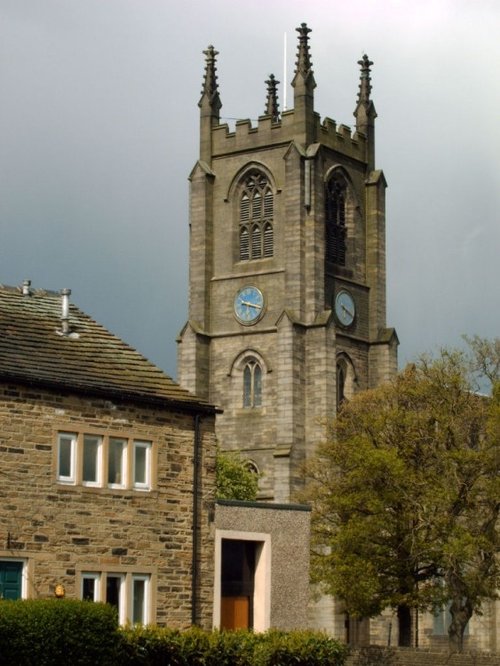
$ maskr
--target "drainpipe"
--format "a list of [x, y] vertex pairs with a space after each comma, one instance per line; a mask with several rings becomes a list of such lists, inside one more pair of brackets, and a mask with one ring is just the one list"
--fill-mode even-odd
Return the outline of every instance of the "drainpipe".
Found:
[[198, 588], [200, 579], [199, 572], [199, 558], [198, 554], [200, 541], [199, 535], [200, 523], [201, 457], [201, 439], [200, 426], [201, 418], [199, 413], [194, 416], [194, 443], [193, 466], [193, 518], [192, 551], [192, 570], [191, 593], [191, 622], [194, 627], [199, 624], [198, 612], [199, 598], [199, 592]]

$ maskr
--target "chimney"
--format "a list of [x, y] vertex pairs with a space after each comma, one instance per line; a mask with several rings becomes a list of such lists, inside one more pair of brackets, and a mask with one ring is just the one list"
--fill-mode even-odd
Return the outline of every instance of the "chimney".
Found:
[[69, 335], [70, 331], [69, 322], [69, 297], [71, 293], [71, 289], [61, 289], [60, 295], [61, 294], [62, 313], [61, 320], [61, 329], [63, 335]]
[[22, 295], [25, 296], [30, 296], [31, 294], [31, 288], [30, 290], [31, 284], [31, 280], [27, 279], [25, 279], [22, 284]]

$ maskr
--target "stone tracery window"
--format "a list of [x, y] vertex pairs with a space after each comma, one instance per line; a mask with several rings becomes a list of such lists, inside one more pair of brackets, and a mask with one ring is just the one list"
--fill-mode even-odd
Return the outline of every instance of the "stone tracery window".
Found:
[[248, 408], [260, 407], [262, 404], [262, 370], [260, 365], [254, 358], [250, 358], [246, 362], [243, 369], [243, 407]]
[[240, 200], [239, 217], [239, 260], [251, 260], [272, 257], [274, 250], [273, 220], [274, 208], [274, 197], [267, 177], [261, 172], [253, 170], [245, 178]]
[[340, 173], [335, 173], [328, 181], [326, 185], [325, 198], [325, 257], [327, 262], [333, 263], [344, 267], [346, 263], [346, 205], [347, 185], [345, 180]]

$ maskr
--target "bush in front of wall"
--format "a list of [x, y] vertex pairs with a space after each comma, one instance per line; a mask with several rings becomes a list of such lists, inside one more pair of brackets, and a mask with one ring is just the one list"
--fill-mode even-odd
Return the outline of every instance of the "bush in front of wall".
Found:
[[195, 628], [180, 632], [175, 630], [153, 627], [138, 627], [123, 630], [126, 655], [121, 662], [123, 666], [293, 666], [344, 666], [347, 652], [346, 647], [322, 633], [309, 631], [292, 631], [288, 632], [273, 630], [263, 633], [255, 634], [250, 631], [218, 631], [208, 632]]
[[292, 666], [344, 666], [347, 648], [325, 634], [309, 631], [292, 631], [288, 632], [273, 630], [259, 634], [248, 631], [205, 631], [194, 627], [184, 631], [153, 626], [118, 628], [116, 610], [109, 605], [71, 600], [46, 600], [0, 601], [0, 662], [1, 666], [130, 666]]
[[35, 600], [0, 601], [0, 665], [5, 666], [60, 666], [65, 663], [74, 666], [114, 666], [120, 662], [123, 639], [119, 631], [116, 610], [108, 605], [74, 600], [52, 599]]
[[222, 632], [208, 632], [195, 627], [182, 631], [161, 627], [145, 626], [122, 629], [122, 634], [124, 638], [124, 650], [123, 665], [129, 666], [254, 666], [254, 646], [256, 642], [255, 635], [248, 631]]
[[263, 657], [262, 666], [294, 666], [298, 664], [302, 666], [343, 666], [347, 655], [346, 647], [334, 639], [323, 633], [305, 630], [287, 632], [271, 630], [265, 634], [265, 640], [259, 648]]

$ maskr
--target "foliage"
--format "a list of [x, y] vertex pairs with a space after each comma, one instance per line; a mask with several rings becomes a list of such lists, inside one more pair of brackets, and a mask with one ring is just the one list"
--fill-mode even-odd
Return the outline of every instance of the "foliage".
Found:
[[258, 490], [258, 477], [256, 473], [249, 468], [248, 463], [236, 452], [224, 452], [218, 449], [216, 460], [216, 493], [217, 499], [240, 500], [253, 501], [256, 499]]
[[344, 664], [347, 652], [345, 647], [335, 640], [322, 633], [309, 631], [301, 631], [283, 632], [275, 630], [271, 630], [264, 635], [265, 639], [261, 643], [257, 652], [257, 659], [254, 663], [260, 666], [290, 666], [298, 664], [305, 666], [335, 666]]
[[341, 666], [345, 663], [346, 649], [336, 641], [319, 632], [303, 631], [282, 632], [274, 630], [261, 634], [241, 630], [228, 632], [223, 631], [205, 632], [195, 627], [183, 632], [150, 626], [123, 630], [126, 646], [126, 656], [122, 661], [123, 666], [159, 666], [165, 664], [172, 666], [272, 666], [293, 664], [295, 666]]
[[495, 384], [491, 400], [477, 395], [474, 373], [485, 368], [484, 360], [494, 358], [499, 345], [476, 338], [471, 343], [472, 353], [442, 350], [437, 358], [424, 358], [401, 373], [389, 384], [359, 394], [342, 408], [325, 443], [308, 469], [310, 478], [308, 497], [313, 506], [313, 576], [326, 590], [344, 600], [346, 610], [354, 616], [373, 616], [389, 605], [398, 609], [398, 617], [409, 623], [409, 608], [436, 609], [451, 601], [452, 624], [450, 638], [455, 648], [460, 649], [465, 626], [473, 611], [479, 610], [482, 600], [493, 597], [500, 583], [499, 561], [500, 457], [500, 390]]
[[65, 663], [82, 666], [112, 666], [120, 662], [121, 636], [118, 630], [118, 623], [115, 609], [108, 605], [69, 600], [45, 599], [38, 600], [0, 601], [0, 663], [4, 666], [58, 666]]

